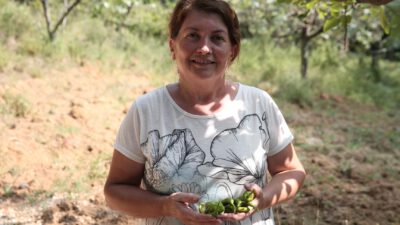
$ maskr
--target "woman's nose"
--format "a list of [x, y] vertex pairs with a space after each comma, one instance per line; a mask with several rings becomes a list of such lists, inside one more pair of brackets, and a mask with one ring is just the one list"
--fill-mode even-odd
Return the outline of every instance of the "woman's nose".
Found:
[[202, 40], [199, 47], [197, 52], [200, 54], [204, 54], [202, 55], [206, 54], [211, 53], [211, 50], [210, 43], [207, 39], [203, 39], [205, 40]]

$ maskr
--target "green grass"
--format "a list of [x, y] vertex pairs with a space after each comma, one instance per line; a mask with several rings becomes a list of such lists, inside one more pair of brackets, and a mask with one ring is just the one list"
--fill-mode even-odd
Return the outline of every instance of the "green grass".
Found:
[[3, 72], [6, 68], [8, 65], [10, 61], [12, 61], [13, 60], [8, 57], [11, 55], [12, 55], [11, 52], [2, 45], [0, 45], [0, 72]]
[[[76, 159], [77, 160], [84, 163], [78, 163], [73, 165], [67, 166], [63, 166], [62, 170], [65, 171], [65, 175], [60, 177], [54, 181], [52, 185], [51, 192], [58, 193], [83, 193], [87, 192], [92, 188], [92, 184], [99, 182], [99, 181], [103, 183], [106, 178], [108, 170], [107, 164], [110, 162], [111, 156], [111, 152], [91, 152], [92, 158], [88, 159], [86, 154]], [[61, 156], [52, 163], [57, 167], [64, 165], [66, 163]]]
[[111, 155], [109, 154], [104, 152], [100, 152], [95, 159], [90, 162], [89, 169], [87, 177], [89, 181], [104, 180], [105, 180], [107, 172], [105, 164], [110, 161]]
[[23, 6], [10, 1], [2, 0], [0, 3], [1, 7], [0, 8], [0, 28], [2, 35], [0, 35], [0, 42], [4, 43], [9, 40], [6, 40], [11, 37], [17, 39], [17, 40], [25, 36], [30, 34], [34, 25], [34, 20], [32, 20], [32, 15], [30, 12], [29, 8]]
[[35, 190], [33, 191], [27, 195], [27, 199], [29, 204], [32, 205], [37, 205], [37, 204], [54, 196], [54, 193], [50, 191], [40, 190]]
[[56, 133], [62, 136], [77, 135], [81, 132], [79, 127], [71, 125], [65, 124], [61, 124], [56, 127]]
[[5, 184], [3, 188], [3, 196], [7, 198], [7, 197], [11, 197], [14, 193], [12, 185], [8, 184]]
[[[168, 51], [166, 32], [166, 20], [161, 15], [168, 15], [167, 10], [148, 5], [139, 5], [144, 9], [139, 11], [126, 21], [133, 26], [118, 29], [105, 23], [100, 18], [92, 17], [76, 12], [58, 32], [55, 40], [51, 43], [47, 37], [41, 13], [33, 13], [28, 6], [5, 1], [0, 13], [0, 28], [4, 30], [0, 54], [0, 71], [10, 67], [17, 67], [30, 57], [43, 57], [45, 63], [51, 63], [68, 60], [79, 65], [89, 61], [95, 61], [100, 62], [101, 71], [105, 74], [111, 74], [115, 70], [121, 68], [129, 68], [133, 73], [149, 77], [153, 86], [159, 86], [177, 80], [176, 69]], [[378, 83], [374, 82], [369, 67], [370, 57], [350, 54], [344, 57], [340, 54], [339, 48], [336, 43], [319, 42], [317, 48], [314, 48], [310, 58], [308, 80], [300, 79], [300, 71], [299, 48], [295, 45], [277, 46], [275, 41], [266, 36], [256, 38], [242, 40], [241, 55], [228, 71], [228, 77], [247, 84], [262, 87], [273, 91], [278, 98], [304, 106], [311, 107], [317, 102], [319, 94], [324, 93], [346, 97], [358, 102], [377, 105], [386, 108], [400, 108], [400, 82], [398, 62], [391, 62], [381, 61], [382, 80]], [[29, 69], [31, 76], [38, 78], [43, 76], [40, 71], [41, 65]], [[17, 51], [10, 51], [9, 40], [15, 40], [15, 47]], [[156, 9], [161, 10], [161, 14], [153, 13]], [[146, 24], [138, 23], [145, 20]], [[18, 59], [19, 63], [14, 62]]]
[[[6, 69], [11, 62], [17, 59], [21, 62], [32, 56], [48, 58], [46, 62], [51, 63], [64, 60], [70, 60], [79, 64], [89, 61], [100, 61], [102, 70], [106, 74], [118, 68], [129, 68], [134, 73], [151, 77], [154, 86], [159, 86], [177, 80], [174, 63], [171, 59], [167, 45], [167, 20], [169, 9], [156, 4], [140, 4], [136, 6], [135, 12], [124, 22], [130, 26], [118, 28], [97, 17], [91, 17], [78, 10], [68, 19], [66, 24], [59, 29], [55, 41], [50, 42], [46, 34], [43, 16], [38, 11], [38, 4], [23, 4], [2, 0], [2, 7], [0, 11], [0, 27], [2, 31], [2, 38], [0, 48], [0, 71]], [[248, 84], [257, 86], [268, 81], [268, 86], [276, 91], [276, 96], [285, 100], [307, 106], [312, 106], [320, 92], [347, 97], [358, 102], [372, 104], [387, 108], [400, 108], [400, 82], [398, 62], [391, 62], [381, 61], [382, 82], [376, 83], [372, 81], [369, 66], [370, 57], [350, 54], [345, 57], [341, 56], [339, 47], [335, 41], [330, 43], [319, 41], [317, 47], [312, 50], [309, 66], [308, 80], [300, 80], [300, 64], [298, 47], [293, 44], [278, 46], [275, 41], [266, 36], [261, 36], [257, 38], [243, 40], [241, 54], [228, 72], [228, 76], [235, 80]], [[42, 76], [38, 68], [30, 68], [31, 76], [40, 78]], [[16, 51], [10, 51], [9, 40], [16, 40]], [[53, 5], [54, 17], [59, 7]], [[113, 18], [112, 12], [108, 17]]]
[[12, 115], [16, 117], [24, 117], [28, 115], [28, 114], [31, 110], [31, 104], [27, 98], [20, 94], [11, 93], [6, 91], [1, 97], [2, 101], [0, 101], [0, 113], [4, 114], [8, 114]]

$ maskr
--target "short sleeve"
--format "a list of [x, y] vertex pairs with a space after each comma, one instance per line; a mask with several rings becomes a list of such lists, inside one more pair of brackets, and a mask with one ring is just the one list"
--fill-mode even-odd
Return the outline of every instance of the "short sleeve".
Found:
[[141, 150], [140, 145], [140, 117], [139, 110], [135, 102], [128, 111], [120, 126], [119, 131], [118, 131], [114, 145], [114, 148], [128, 158], [135, 161], [139, 163], [145, 163], [145, 158]]
[[268, 155], [270, 156], [276, 154], [285, 148], [289, 144], [293, 141], [294, 137], [283, 116], [280, 110], [277, 105], [269, 95], [270, 100], [268, 104], [269, 106], [267, 112], [267, 117], [268, 129], [270, 137], [269, 150]]

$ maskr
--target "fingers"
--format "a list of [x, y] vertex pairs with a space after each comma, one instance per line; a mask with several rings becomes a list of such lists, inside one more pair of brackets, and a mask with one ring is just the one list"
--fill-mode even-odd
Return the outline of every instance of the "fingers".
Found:
[[193, 210], [189, 205], [198, 202], [201, 196], [191, 193], [176, 192], [170, 195], [169, 197], [172, 203], [171, 206], [172, 207], [171, 211], [173, 211], [173, 216], [179, 220], [184, 224], [189, 225], [199, 225], [204, 224], [217, 225], [222, 224], [222, 220], [216, 218], [209, 215], [201, 214]]
[[190, 221], [194, 224], [222, 224], [222, 220], [220, 219], [209, 215], [199, 214], [195, 212], [195, 215], [192, 217], [191, 218], [192, 220]]
[[243, 220], [248, 217], [253, 213], [251, 212], [247, 213], [224, 213], [218, 216], [218, 218], [224, 221], [239, 221]]
[[247, 190], [252, 191], [255, 195], [254, 201], [253, 199], [251, 202], [251, 204], [255, 207], [254, 211], [261, 208], [259, 208], [260, 204], [260, 200], [261, 202], [263, 198], [263, 194], [262, 189], [259, 185], [252, 183], [249, 184], [245, 184], [246, 191]]
[[222, 224], [222, 220], [221, 220], [210, 215], [203, 214], [197, 213], [199, 212], [194, 211], [188, 207], [187, 208], [181, 211], [180, 220], [182, 222], [185, 224], [190, 225], [204, 224], [217, 225]]
[[247, 190], [252, 191], [257, 195], [262, 191], [261, 187], [258, 185], [254, 183], [249, 183], [251, 184], [246, 184], [244, 185], [246, 189]]

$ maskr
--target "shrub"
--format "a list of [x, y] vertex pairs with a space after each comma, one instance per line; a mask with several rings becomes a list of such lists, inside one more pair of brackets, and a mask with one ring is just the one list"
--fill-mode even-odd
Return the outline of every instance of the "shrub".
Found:
[[0, 37], [2, 42], [6, 41], [10, 37], [18, 39], [23, 35], [30, 32], [26, 32], [33, 29], [34, 25], [33, 21], [36, 21], [32, 18], [28, 7], [21, 5], [17, 4], [12, 1], [1, 1], [0, 4], [1, 5], [0, 10], [0, 30], [1, 34]]
[[4, 101], [0, 106], [0, 110], [2, 113], [11, 114], [16, 117], [24, 117], [29, 113], [31, 105], [29, 101], [23, 96], [18, 94], [14, 94], [9, 92], [5, 92], [2, 96], [3, 101]]
[[277, 81], [279, 87], [276, 94], [278, 97], [287, 101], [298, 105], [302, 107], [309, 107], [313, 106], [313, 102], [316, 95], [316, 91], [311, 80], [305, 80], [298, 77], [283, 77], [275, 80]]
[[2, 72], [6, 67], [7, 66], [10, 59], [10, 52], [5, 48], [1, 45], [0, 46], [0, 72]]

